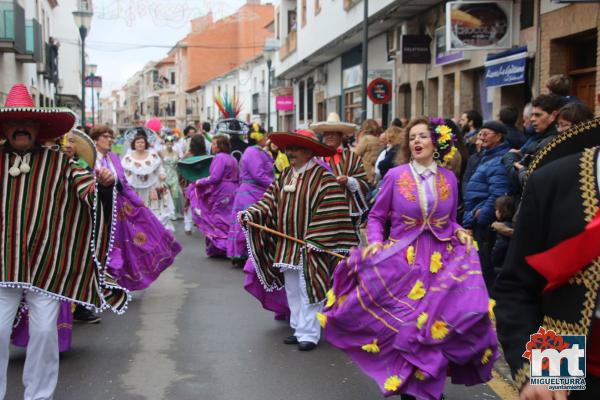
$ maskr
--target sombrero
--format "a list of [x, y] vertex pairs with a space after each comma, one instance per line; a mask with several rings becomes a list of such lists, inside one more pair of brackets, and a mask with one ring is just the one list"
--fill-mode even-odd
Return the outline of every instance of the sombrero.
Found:
[[344, 134], [347, 134], [356, 132], [357, 128], [356, 124], [341, 122], [338, 113], [333, 112], [328, 115], [327, 121], [321, 122], [317, 122], [310, 125], [310, 129], [317, 133], [334, 132], [340, 132]]
[[125, 142], [132, 142], [135, 137], [136, 136], [141, 133], [146, 135], [148, 141], [152, 146], [158, 140], [158, 136], [152, 129], [144, 127], [134, 127], [136, 128], [131, 128], [126, 131], [124, 135]]
[[177, 168], [181, 176], [187, 180], [192, 182], [202, 178], [205, 178], [209, 176], [209, 171], [212, 160], [214, 156], [210, 155], [205, 155], [203, 156], [195, 156], [186, 158], [178, 162]]
[[283, 150], [289, 146], [296, 146], [310, 149], [314, 152], [315, 156], [321, 156], [323, 157], [330, 156], [336, 153], [336, 149], [333, 148], [319, 142], [314, 132], [307, 130], [300, 130], [294, 133], [282, 132], [276, 132], [269, 135], [269, 139], [278, 147]]
[[76, 148], [76, 153], [79, 159], [83, 160], [92, 168], [94, 168], [96, 161], [97, 154], [96, 149], [94, 143], [90, 137], [83, 132], [76, 129], [72, 129], [71, 132]]
[[[76, 121], [76, 116], [71, 110], [64, 108], [52, 108], [36, 107], [32, 98], [26, 86], [21, 83], [17, 83], [11, 89], [6, 99], [5, 106], [0, 108], [0, 123], [7, 121], [30, 120], [36, 121], [40, 124], [40, 128], [37, 139], [38, 142], [42, 142], [60, 137], [72, 129]], [[4, 135], [0, 130], [0, 135]]]
[[600, 117], [584, 122], [580, 123], [563, 132], [558, 134], [545, 146], [535, 154], [528, 168], [530, 174], [535, 170], [557, 159], [582, 151], [586, 148], [600, 146]]
[[224, 133], [230, 135], [245, 135], [249, 130], [247, 125], [243, 122], [234, 118], [225, 118], [227, 119], [222, 119], [217, 122], [216, 127], [216, 133]]

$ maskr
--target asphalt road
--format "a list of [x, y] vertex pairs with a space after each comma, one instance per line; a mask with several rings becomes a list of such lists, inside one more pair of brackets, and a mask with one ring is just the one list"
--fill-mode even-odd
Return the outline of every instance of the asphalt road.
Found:
[[[127, 313], [123, 317], [104, 313], [101, 324], [74, 326], [72, 350], [61, 355], [60, 375], [55, 400], [62, 400], [309, 400], [366, 400], [383, 398], [374, 382], [368, 378], [340, 351], [323, 342], [312, 352], [301, 353], [293, 346], [284, 345], [281, 340], [291, 333], [285, 322], [277, 321], [242, 289], [243, 275], [241, 270], [233, 269], [227, 260], [209, 259], [204, 255], [203, 241], [198, 233], [188, 236], [178, 233], [184, 249], [173, 265], [147, 290], [136, 293]], [[499, 393], [486, 384], [467, 388], [448, 384], [445, 393], [448, 400], [481, 399], [514, 399], [510, 391], [503, 390], [503, 383], [496, 379], [491, 384]], [[21, 375], [25, 354], [22, 349], [13, 348], [9, 367], [7, 400], [22, 399]]]

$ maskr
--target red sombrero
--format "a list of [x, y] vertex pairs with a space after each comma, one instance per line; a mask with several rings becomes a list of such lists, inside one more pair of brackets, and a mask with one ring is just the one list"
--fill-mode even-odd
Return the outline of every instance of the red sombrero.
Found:
[[[0, 108], [0, 124], [5, 121], [26, 120], [32, 120], [40, 123], [40, 129], [37, 140], [42, 141], [53, 139], [61, 136], [70, 131], [73, 127], [77, 118], [74, 113], [68, 109], [64, 108], [36, 108], [32, 98], [25, 85], [21, 83], [17, 83], [11, 89], [6, 99], [5, 106]], [[3, 132], [0, 129], [0, 135], [3, 136]]]
[[307, 130], [300, 130], [293, 133], [283, 132], [276, 132], [269, 135], [269, 139], [278, 147], [283, 150], [289, 146], [295, 146], [307, 148], [313, 151], [315, 156], [321, 156], [323, 157], [330, 156], [336, 153], [336, 149], [325, 145], [318, 141], [314, 132]]

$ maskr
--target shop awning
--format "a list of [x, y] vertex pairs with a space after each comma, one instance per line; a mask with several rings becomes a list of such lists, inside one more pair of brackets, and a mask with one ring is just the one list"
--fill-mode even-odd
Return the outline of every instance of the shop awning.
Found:
[[485, 81], [486, 87], [499, 87], [524, 83], [526, 79], [527, 51], [527, 46], [509, 49], [501, 53], [493, 54], [488, 55], [484, 64], [486, 71]]

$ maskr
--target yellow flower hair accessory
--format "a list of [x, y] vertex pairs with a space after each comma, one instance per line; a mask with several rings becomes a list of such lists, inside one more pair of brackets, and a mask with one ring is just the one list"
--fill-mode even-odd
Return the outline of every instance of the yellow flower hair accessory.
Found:
[[378, 345], [378, 340], [376, 339], [374, 339], [372, 343], [366, 344], [361, 347], [362, 350], [369, 353], [379, 353], [380, 351], [380, 349]]
[[433, 252], [433, 253], [431, 257], [430, 264], [430, 272], [432, 273], [436, 273], [442, 268], [443, 264], [441, 258], [442, 260], [442, 254], [437, 251]]
[[423, 283], [421, 280], [417, 280], [416, 282], [409, 293], [407, 297], [410, 299], [414, 300], [418, 300], [424, 297], [426, 293], [426, 289], [423, 287]]
[[396, 375], [394, 375], [387, 378], [384, 384], [384, 389], [387, 391], [394, 392], [398, 390], [402, 383], [402, 380]]
[[448, 331], [447, 325], [445, 321], [437, 320], [432, 324], [431, 329], [432, 338], [437, 340], [441, 340], [442, 339], [447, 335]]

